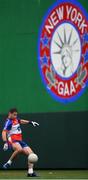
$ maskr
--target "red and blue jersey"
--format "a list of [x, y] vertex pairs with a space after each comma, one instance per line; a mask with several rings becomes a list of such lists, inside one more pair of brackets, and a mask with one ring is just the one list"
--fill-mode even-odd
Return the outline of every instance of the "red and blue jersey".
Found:
[[11, 143], [15, 141], [22, 141], [22, 131], [20, 125], [20, 119], [16, 118], [18, 119], [13, 119], [13, 120], [9, 118], [7, 118], [5, 125], [3, 130], [6, 131], [7, 131], [8, 142], [9, 141]]

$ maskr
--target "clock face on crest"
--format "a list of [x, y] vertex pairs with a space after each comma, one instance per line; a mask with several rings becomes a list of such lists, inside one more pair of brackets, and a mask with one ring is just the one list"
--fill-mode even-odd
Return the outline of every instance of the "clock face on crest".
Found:
[[79, 35], [77, 31], [72, 24], [66, 23], [62, 23], [61, 25], [57, 27], [53, 35], [51, 43], [51, 58], [52, 64], [54, 68], [56, 73], [63, 78], [68, 78], [72, 76], [74, 74], [78, 67], [80, 62], [81, 56], [81, 43]]

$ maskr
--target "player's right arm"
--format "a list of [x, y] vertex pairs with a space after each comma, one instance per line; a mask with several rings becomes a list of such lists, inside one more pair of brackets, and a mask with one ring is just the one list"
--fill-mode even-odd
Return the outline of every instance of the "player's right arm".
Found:
[[7, 142], [7, 132], [8, 131], [4, 130], [2, 132], [2, 138], [3, 142]]
[[2, 132], [2, 139], [4, 143], [3, 149], [4, 151], [8, 150], [8, 144], [7, 137], [7, 133], [4, 129]]
[[7, 133], [11, 128], [12, 124], [11, 120], [8, 119], [5, 124], [4, 128], [2, 132], [2, 139], [4, 143], [3, 149], [5, 152], [8, 148], [8, 142]]

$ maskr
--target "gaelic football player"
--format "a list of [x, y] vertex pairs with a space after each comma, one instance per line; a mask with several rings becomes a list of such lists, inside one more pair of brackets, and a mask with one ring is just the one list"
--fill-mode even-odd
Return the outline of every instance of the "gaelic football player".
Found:
[[[18, 116], [18, 112], [16, 108], [14, 108], [9, 111], [8, 116], [5, 123], [4, 128], [2, 132], [2, 139], [4, 143], [3, 149], [4, 151], [9, 149], [10, 146], [14, 151], [9, 159], [3, 166], [4, 169], [8, 169], [11, 165], [16, 156], [20, 153], [24, 153], [25, 155], [29, 156], [29, 154], [33, 153], [32, 149], [23, 141], [22, 136], [22, 131], [20, 125], [21, 124], [32, 124], [35, 128], [35, 126], [39, 126], [39, 124], [33, 121], [23, 120], [25, 119], [19, 119]], [[32, 177], [37, 176], [35, 172], [33, 171], [33, 167], [34, 165], [33, 164], [28, 162], [28, 177]]]

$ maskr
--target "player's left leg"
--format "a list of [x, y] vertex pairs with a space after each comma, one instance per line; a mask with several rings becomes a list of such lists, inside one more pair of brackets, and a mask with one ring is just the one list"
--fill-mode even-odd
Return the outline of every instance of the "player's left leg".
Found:
[[[28, 177], [36, 177], [37, 176], [35, 172], [33, 172], [33, 170], [34, 164], [33, 164], [28, 161]], [[26, 155], [29, 156], [29, 154], [33, 153], [32, 149], [30, 147], [26, 146], [27, 147], [24, 147], [22, 152]]]

